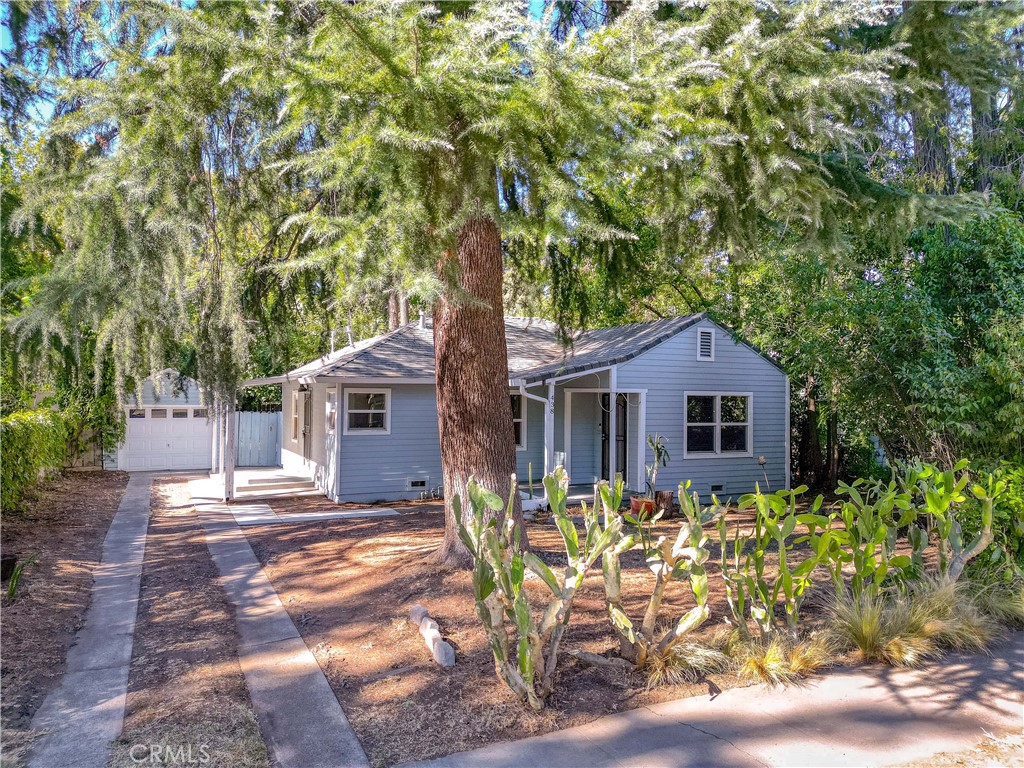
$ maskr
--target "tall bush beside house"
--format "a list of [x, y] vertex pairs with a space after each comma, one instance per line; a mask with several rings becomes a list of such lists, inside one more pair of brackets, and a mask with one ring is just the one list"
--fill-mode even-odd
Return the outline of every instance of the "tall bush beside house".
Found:
[[19, 508], [26, 492], [47, 474], [60, 469], [67, 457], [68, 447], [69, 419], [60, 412], [47, 409], [30, 411], [18, 411], [0, 419], [0, 508], [6, 513]]

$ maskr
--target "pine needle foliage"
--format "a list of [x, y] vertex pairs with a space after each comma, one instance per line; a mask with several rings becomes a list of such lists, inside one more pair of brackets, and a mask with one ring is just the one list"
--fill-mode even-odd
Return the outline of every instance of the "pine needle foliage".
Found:
[[96, 365], [112, 357], [120, 389], [164, 366], [177, 347], [194, 348], [195, 372], [209, 394], [231, 395], [247, 361], [252, 338], [287, 323], [305, 289], [319, 295], [337, 285], [401, 279], [427, 303], [443, 292], [457, 302], [455, 241], [465, 222], [484, 217], [497, 221], [509, 260], [534, 283], [552, 282], [548, 296], [563, 327], [586, 320], [575, 285], [589, 269], [616, 279], [657, 251], [668, 256], [701, 250], [742, 260], [767, 231], [789, 234], [814, 247], [837, 250], [851, 221], [894, 230], [920, 221], [929, 205], [869, 180], [860, 159], [874, 141], [873, 111], [895, 96], [891, 71], [907, 62], [895, 48], [839, 45], [857, 29], [884, 23], [890, 6], [872, 1], [768, 4], [747, 0], [668, 8], [651, 1], [633, 3], [608, 23], [565, 24], [565, 9], [555, 2], [537, 19], [517, 0], [455, 5], [381, 0], [356, 3], [199, 4], [189, 10], [164, 4], [111, 4], [76, 27], [97, 66], [42, 79], [64, 106], [47, 128], [48, 160], [20, 215], [22, 222], [43, 209], [59, 209], [68, 256], [48, 276], [31, 309], [18, 319], [19, 335], [66, 340], [81, 323], [97, 330]]

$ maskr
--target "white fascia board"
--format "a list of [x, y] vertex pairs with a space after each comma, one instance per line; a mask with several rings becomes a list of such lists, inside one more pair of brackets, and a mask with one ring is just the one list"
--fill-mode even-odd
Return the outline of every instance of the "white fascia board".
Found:
[[345, 386], [354, 386], [369, 385], [378, 386], [382, 385], [425, 384], [433, 385], [437, 381], [432, 377], [352, 377], [344, 376], [316, 375], [301, 378], [301, 383], [334, 384], [341, 384]]

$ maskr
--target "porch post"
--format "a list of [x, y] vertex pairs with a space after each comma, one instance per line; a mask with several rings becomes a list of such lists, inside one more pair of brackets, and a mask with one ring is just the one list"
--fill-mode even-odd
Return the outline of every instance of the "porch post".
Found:
[[608, 448], [609, 468], [609, 481], [614, 487], [617, 463], [616, 438], [617, 430], [617, 369], [613, 366], [609, 372], [609, 433], [608, 437], [609, 443]]
[[228, 401], [225, 410], [226, 423], [225, 428], [226, 434], [224, 452], [224, 502], [233, 500], [234, 494], [235, 446], [235, 404], [233, 395]]
[[554, 420], [555, 398], [555, 385], [552, 381], [548, 383], [547, 398], [545, 408], [544, 431], [544, 458], [545, 476], [554, 470]]
[[211, 468], [210, 472], [211, 476], [216, 475], [218, 471], [218, 452], [220, 436], [220, 418], [217, 399], [215, 397], [211, 405], [209, 414], [211, 421], [212, 430], [211, 437]]
[[642, 490], [639, 486], [644, 482], [646, 466], [646, 391], [641, 391], [638, 396], [637, 445], [637, 468], [636, 483], [638, 491]]

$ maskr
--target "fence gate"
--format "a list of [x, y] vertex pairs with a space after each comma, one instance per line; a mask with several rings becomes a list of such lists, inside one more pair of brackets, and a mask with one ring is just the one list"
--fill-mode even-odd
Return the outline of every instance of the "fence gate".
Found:
[[244, 411], [236, 413], [236, 465], [240, 467], [274, 467], [281, 465], [281, 434], [282, 416], [281, 412], [257, 412]]

